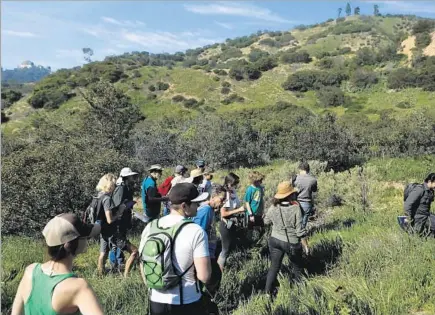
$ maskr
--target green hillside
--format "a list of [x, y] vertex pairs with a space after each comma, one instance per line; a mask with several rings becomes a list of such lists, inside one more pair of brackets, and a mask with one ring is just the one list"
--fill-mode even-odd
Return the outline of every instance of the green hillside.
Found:
[[[94, 62], [75, 69], [58, 71], [36, 84], [32, 93], [4, 109], [2, 116], [10, 120], [1, 127], [6, 132], [13, 132], [30, 125], [29, 121], [39, 112], [50, 115], [57, 111], [78, 113], [86, 107], [78, 92], [102, 78], [114, 83], [131, 97], [134, 103], [138, 104], [146, 117], [153, 118], [165, 116], [180, 117], [192, 117], [203, 111], [215, 111], [219, 114], [225, 115], [250, 109], [266, 108], [281, 100], [305, 108], [315, 113], [333, 112], [339, 116], [357, 112], [373, 121], [379, 119], [383, 112], [395, 113], [400, 116], [417, 108], [429, 108], [428, 114], [435, 117], [433, 84], [404, 84], [398, 88], [387, 82], [397, 69], [408, 69], [409, 64], [405, 56], [400, 54], [400, 42], [413, 33], [413, 27], [420, 21], [425, 21], [413, 16], [390, 16], [384, 17], [352, 16], [345, 19], [333, 20], [310, 26], [300, 26], [290, 31], [262, 32], [216, 44], [175, 54], [149, 54], [145, 52], [135, 52], [108, 58], [102, 62]], [[282, 85], [290, 75], [300, 71], [317, 69], [342, 72], [346, 75], [343, 81], [331, 83], [341, 89], [332, 91], [332, 95], [320, 95], [318, 87], [312, 87], [306, 92], [284, 89]], [[356, 69], [364, 69], [376, 79], [371, 83], [355, 82]], [[414, 67], [424, 62], [423, 58], [415, 58]], [[337, 99], [323, 102], [318, 97]], [[308, 52], [307, 59], [300, 56], [304, 52]], [[433, 59], [429, 62], [433, 66]]]

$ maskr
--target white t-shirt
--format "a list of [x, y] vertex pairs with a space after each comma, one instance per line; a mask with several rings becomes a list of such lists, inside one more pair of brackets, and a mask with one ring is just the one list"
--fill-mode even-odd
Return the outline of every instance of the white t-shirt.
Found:
[[227, 195], [226, 199], [227, 199], [223, 206], [224, 208], [228, 208], [229, 210], [233, 210], [241, 207], [241, 203], [239, 199], [235, 190], [230, 190], [232, 191], [227, 191]]
[[[208, 240], [206, 234], [200, 226], [196, 224], [190, 224], [183, 226], [175, 241], [173, 263], [179, 273], [183, 273], [187, 269], [193, 264], [194, 258], [209, 257]], [[198, 301], [201, 297], [200, 289], [195, 277], [194, 266], [192, 266], [183, 277], [182, 281], [183, 287], [183, 304], [189, 304]], [[160, 303], [180, 305], [180, 289], [178, 285], [166, 291], [153, 289], [152, 288], [150, 296], [151, 301]], [[170, 214], [159, 219], [159, 225], [166, 228], [173, 226], [185, 218], [178, 215]], [[141, 241], [139, 248], [140, 253], [145, 245], [146, 238], [149, 233], [149, 225], [143, 230]]]

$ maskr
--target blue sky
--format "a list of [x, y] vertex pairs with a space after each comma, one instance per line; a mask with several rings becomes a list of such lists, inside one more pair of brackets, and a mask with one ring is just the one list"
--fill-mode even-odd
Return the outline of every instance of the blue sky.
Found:
[[[312, 24], [336, 17], [338, 7], [345, 8], [347, 2], [335, 1], [242, 1], [238, 2], [228, 1], [213, 2], [187, 1], [67, 1], [1, 1], [1, 46], [2, 68], [12, 69], [26, 59], [44, 66], [50, 66], [54, 69], [67, 68], [83, 64], [82, 47], [91, 47], [94, 51], [94, 60], [102, 60], [105, 56], [134, 51], [147, 51], [155, 53], [183, 51], [187, 49], [223, 41], [227, 38], [248, 35], [259, 30], [288, 30], [299, 24]], [[351, 3], [352, 7], [360, 6], [362, 14], [372, 14], [374, 2], [379, 5], [381, 13], [415, 14], [421, 16], [435, 18], [435, 1], [361, 1]]]

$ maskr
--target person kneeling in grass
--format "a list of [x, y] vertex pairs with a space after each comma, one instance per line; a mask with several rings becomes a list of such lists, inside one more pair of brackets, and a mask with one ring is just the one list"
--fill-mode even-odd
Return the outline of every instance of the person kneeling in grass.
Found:
[[98, 236], [102, 227], [98, 224], [85, 224], [74, 214], [68, 213], [58, 215], [49, 221], [42, 232], [48, 247], [49, 260], [43, 264], [35, 263], [28, 266], [19, 285], [12, 307], [12, 315], [53, 314], [72, 314], [78, 311], [84, 315], [95, 315], [104, 314], [94, 292], [85, 279], [77, 277], [73, 272], [73, 262], [77, 255], [85, 252], [87, 247], [87, 238]]

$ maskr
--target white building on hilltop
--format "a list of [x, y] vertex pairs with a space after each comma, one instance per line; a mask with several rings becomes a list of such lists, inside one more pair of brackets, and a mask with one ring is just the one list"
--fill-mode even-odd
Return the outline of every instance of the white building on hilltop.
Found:
[[30, 68], [35, 66], [34, 63], [28, 60], [27, 60], [23, 62], [17, 67], [22, 69], [25, 68]]

